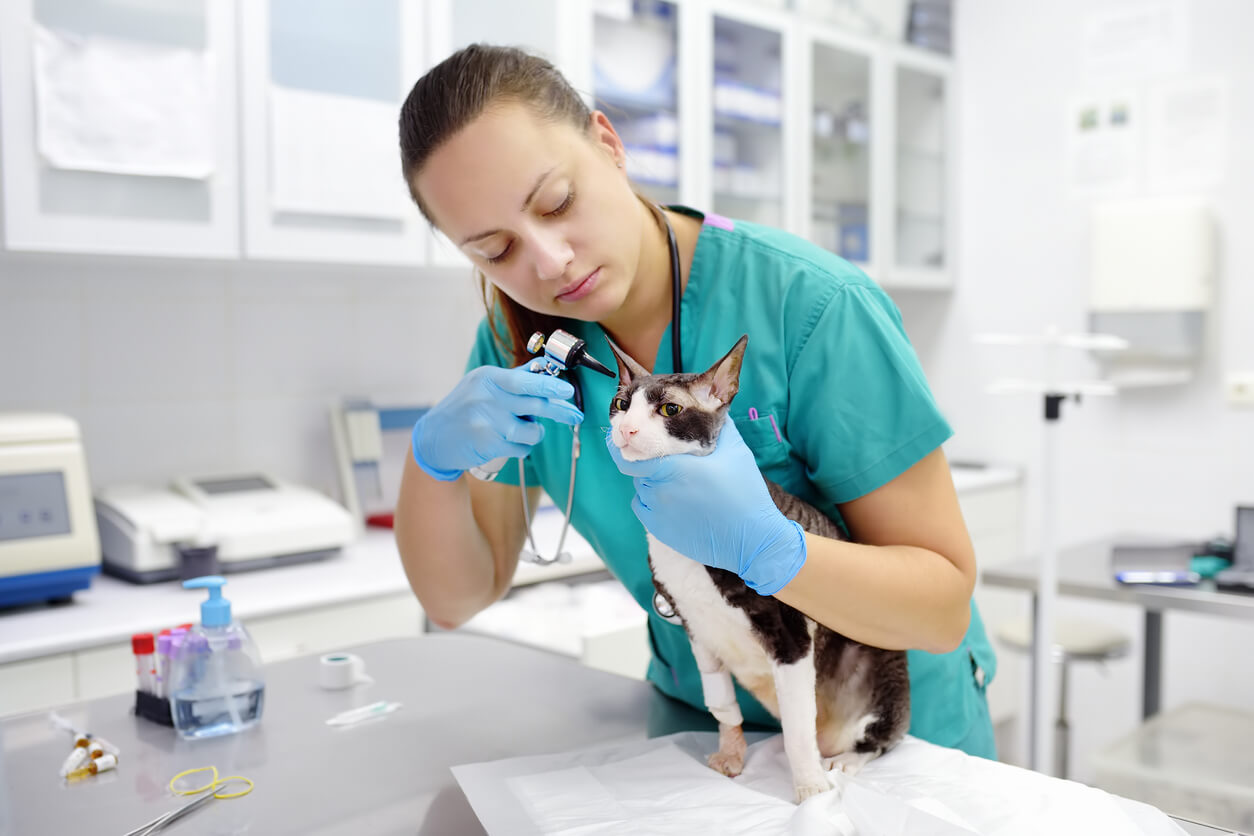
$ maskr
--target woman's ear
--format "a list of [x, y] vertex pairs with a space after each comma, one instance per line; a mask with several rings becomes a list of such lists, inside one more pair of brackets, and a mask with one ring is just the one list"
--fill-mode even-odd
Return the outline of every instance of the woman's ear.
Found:
[[608, 117], [603, 111], [595, 110], [591, 114], [589, 124], [589, 138], [602, 150], [606, 153], [611, 163], [622, 169], [625, 163], [625, 147]]

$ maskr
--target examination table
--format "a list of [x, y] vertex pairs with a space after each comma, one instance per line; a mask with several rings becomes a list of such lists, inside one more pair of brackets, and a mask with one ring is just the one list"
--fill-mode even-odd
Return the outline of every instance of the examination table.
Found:
[[[653, 691], [651, 685], [584, 667], [573, 659], [499, 640], [458, 633], [442, 633], [346, 648], [361, 657], [373, 682], [334, 692], [319, 688], [317, 655], [266, 665], [265, 715], [258, 726], [238, 735], [183, 742], [173, 730], [133, 716], [131, 695], [59, 706], [58, 713], [78, 728], [103, 736], [121, 749], [118, 769], [69, 784], [58, 776], [58, 769], [72, 745], [71, 735], [52, 724], [46, 711], [0, 719], [0, 834], [8, 836], [86, 832], [118, 836], [189, 800], [171, 795], [167, 785], [176, 772], [213, 765], [221, 776], [242, 775], [255, 781], [255, 789], [244, 797], [212, 801], [169, 827], [168, 833], [334, 834], [468, 834], [484, 832], [450, 770], [452, 766], [520, 756], [561, 752], [609, 742], [643, 740]], [[381, 700], [401, 702], [400, 710], [352, 726], [330, 727], [324, 721], [340, 712]], [[1218, 834], [1222, 831], [1181, 823], [1190, 834]]]

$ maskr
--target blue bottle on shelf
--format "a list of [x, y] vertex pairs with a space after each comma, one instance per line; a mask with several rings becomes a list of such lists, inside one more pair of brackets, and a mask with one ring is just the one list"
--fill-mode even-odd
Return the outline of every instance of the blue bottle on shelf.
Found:
[[184, 581], [183, 587], [208, 589], [209, 596], [201, 605], [201, 623], [189, 631], [177, 655], [171, 662], [169, 699], [174, 726], [183, 738], [194, 739], [235, 733], [255, 725], [261, 718], [264, 701], [264, 683], [258, 650], [250, 635], [239, 621], [232, 619], [230, 602], [221, 595], [226, 580], [219, 576], [205, 576]]

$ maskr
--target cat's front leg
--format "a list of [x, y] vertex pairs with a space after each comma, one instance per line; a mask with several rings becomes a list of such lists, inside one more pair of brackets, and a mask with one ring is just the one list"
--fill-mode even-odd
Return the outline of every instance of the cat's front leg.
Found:
[[742, 728], [743, 718], [736, 699], [731, 675], [719, 659], [697, 640], [691, 642], [694, 655], [702, 678], [703, 696], [708, 709], [719, 722], [719, 748], [708, 760], [708, 765], [725, 776], [736, 777], [743, 769], [746, 747]]
[[831, 788], [824, 769], [817, 739], [816, 677], [813, 644], [808, 652], [796, 662], [787, 664], [773, 663], [773, 670], [785, 747], [793, 778], [798, 803]]

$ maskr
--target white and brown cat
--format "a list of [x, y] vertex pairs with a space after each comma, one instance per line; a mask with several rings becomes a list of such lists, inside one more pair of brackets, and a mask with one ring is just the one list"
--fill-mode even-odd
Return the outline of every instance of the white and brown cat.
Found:
[[[746, 749], [742, 716], [734, 695], [732, 676], [780, 721], [798, 802], [829, 788], [825, 772], [829, 767], [851, 774], [899, 742], [909, 726], [909, 682], [905, 652], [871, 648], [835, 632], [774, 597], [759, 595], [734, 573], [706, 566], [666, 546], [649, 534], [649, 560], [656, 589], [683, 623], [702, 677], [704, 701], [719, 723], [719, 750], [709, 757], [709, 766], [733, 778], [742, 771]], [[612, 438], [626, 461], [676, 454], [706, 455], [713, 451], [736, 392], [748, 336], [705, 373], [653, 375], [611, 343], [619, 366], [619, 388], [609, 410]], [[822, 512], [767, 480], [770, 495], [783, 514], [811, 533], [845, 540], [840, 528]]]

